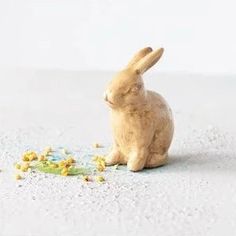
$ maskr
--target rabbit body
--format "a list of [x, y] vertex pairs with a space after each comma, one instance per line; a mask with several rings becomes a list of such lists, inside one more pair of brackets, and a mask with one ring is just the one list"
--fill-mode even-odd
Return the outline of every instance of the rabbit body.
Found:
[[[141, 59], [153, 51], [149, 48], [145, 48], [138, 53], [128, 67], [117, 75], [108, 87], [105, 95], [105, 99], [111, 107], [111, 119], [114, 142], [112, 150], [106, 158], [106, 162], [108, 165], [119, 164], [127, 164], [128, 169], [132, 171], [138, 171], [144, 168], [151, 168], [163, 165], [167, 162], [168, 150], [172, 140], [174, 129], [174, 124], [171, 110], [162, 96], [153, 91], [145, 90], [141, 75], [145, 69], [142, 70], [142, 63], [137, 65], [140, 60], [140, 52], [142, 55]], [[155, 64], [154, 62], [149, 60], [149, 63]], [[137, 55], [139, 56], [137, 60]]]

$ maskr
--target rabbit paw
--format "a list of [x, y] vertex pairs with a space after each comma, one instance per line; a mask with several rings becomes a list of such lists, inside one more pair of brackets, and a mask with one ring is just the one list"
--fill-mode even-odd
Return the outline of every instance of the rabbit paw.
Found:
[[139, 171], [143, 169], [145, 164], [145, 160], [141, 161], [143, 160], [136, 161], [138, 160], [131, 161], [133, 160], [129, 160], [127, 164], [128, 171], [129, 170], [134, 172]]
[[141, 149], [135, 150], [131, 153], [130, 153], [127, 165], [128, 170], [136, 172], [137, 171], [139, 171], [143, 169], [145, 165], [146, 160], [148, 153], [147, 149], [143, 148], [139, 148]]
[[119, 164], [119, 156], [120, 156], [118, 151], [113, 151], [109, 153], [105, 158], [105, 162], [107, 166], [112, 165]]

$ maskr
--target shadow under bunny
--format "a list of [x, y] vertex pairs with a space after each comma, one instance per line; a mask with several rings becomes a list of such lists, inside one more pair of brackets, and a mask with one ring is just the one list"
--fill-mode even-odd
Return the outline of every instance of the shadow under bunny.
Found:
[[147, 169], [144, 170], [145, 173], [156, 174], [166, 172], [174, 173], [181, 172], [206, 172], [210, 173], [212, 172], [227, 173], [231, 172], [236, 175], [236, 157], [234, 153], [230, 154], [221, 152], [222, 153], [207, 151], [205, 152], [192, 152], [180, 154], [171, 153], [169, 156], [168, 163], [165, 165], [157, 168]]

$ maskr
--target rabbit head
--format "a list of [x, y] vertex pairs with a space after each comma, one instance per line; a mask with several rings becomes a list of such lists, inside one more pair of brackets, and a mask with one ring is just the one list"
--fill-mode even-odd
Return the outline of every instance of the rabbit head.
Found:
[[153, 51], [151, 47], [147, 47], [137, 52], [125, 68], [117, 74], [115, 76], [109, 84], [104, 94], [104, 98], [108, 105], [112, 108], [119, 108], [131, 105], [137, 105], [140, 103], [142, 103], [145, 98], [146, 94], [142, 77], [143, 73], [153, 66], [161, 57], [163, 53], [164, 49], [163, 48]]

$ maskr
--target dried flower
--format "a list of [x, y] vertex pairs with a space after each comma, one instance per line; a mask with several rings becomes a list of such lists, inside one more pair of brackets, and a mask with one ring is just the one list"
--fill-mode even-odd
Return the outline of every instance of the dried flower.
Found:
[[24, 153], [22, 157], [22, 160], [25, 161], [32, 161], [37, 159], [37, 155], [36, 152], [32, 151], [28, 151]]
[[82, 177], [83, 181], [88, 182], [92, 180], [88, 177], [90, 176], [85, 175], [87, 176], [84, 176]]
[[102, 176], [97, 176], [96, 179], [97, 182], [101, 183], [105, 181], [105, 178]]
[[67, 168], [63, 168], [61, 172], [62, 177], [63, 176], [67, 176], [69, 172]]
[[95, 148], [101, 148], [102, 146], [102, 145], [98, 143], [94, 143], [93, 146]]
[[18, 180], [22, 179], [22, 176], [18, 174], [16, 174], [15, 177], [16, 180]]
[[16, 169], [20, 169], [21, 167], [21, 165], [17, 163], [15, 166]]

